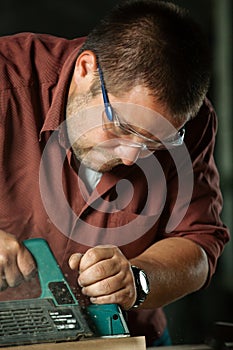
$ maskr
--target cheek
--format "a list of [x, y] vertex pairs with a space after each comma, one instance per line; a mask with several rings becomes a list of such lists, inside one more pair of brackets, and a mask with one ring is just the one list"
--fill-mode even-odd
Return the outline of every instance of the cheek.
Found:
[[99, 128], [94, 128], [85, 132], [77, 137], [75, 143], [81, 145], [85, 147], [93, 147], [101, 144], [109, 140], [109, 139], [106, 134], [106, 132], [104, 132], [102, 128], [98, 127]]

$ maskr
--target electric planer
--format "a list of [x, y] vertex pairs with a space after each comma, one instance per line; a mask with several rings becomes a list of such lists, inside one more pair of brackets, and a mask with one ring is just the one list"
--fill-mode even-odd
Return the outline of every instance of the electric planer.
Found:
[[82, 308], [73, 293], [54, 257], [52, 252], [46, 241], [40, 238], [25, 240], [24, 244], [34, 257], [37, 264], [38, 274], [41, 287], [41, 294], [39, 298], [20, 300], [6, 301], [0, 302], [0, 347], [6, 346], [38, 343], [67, 341], [82, 340], [95, 337], [120, 337], [129, 336], [129, 332], [122, 312], [119, 306], [115, 304], [95, 305], [93, 303]]

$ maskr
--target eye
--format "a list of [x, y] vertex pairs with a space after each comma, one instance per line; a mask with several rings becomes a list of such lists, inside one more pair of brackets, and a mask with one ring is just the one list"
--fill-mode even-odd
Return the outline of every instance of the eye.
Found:
[[121, 135], [128, 135], [132, 134], [132, 132], [128, 126], [126, 125], [128, 124], [124, 124], [121, 123], [117, 124], [116, 129], [120, 130]]

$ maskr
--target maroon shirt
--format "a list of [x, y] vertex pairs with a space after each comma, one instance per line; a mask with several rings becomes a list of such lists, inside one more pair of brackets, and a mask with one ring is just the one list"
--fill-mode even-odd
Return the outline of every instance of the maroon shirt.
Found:
[[[216, 116], [210, 104], [206, 99], [198, 115], [186, 125], [185, 147], [179, 147], [170, 154], [168, 151], [157, 151], [154, 156], [140, 161], [131, 167], [118, 166], [111, 172], [104, 174], [95, 191], [89, 194], [78, 174], [78, 167], [75, 163], [67, 140], [65, 127], [61, 124], [64, 120], [67, 94], [78, 51], [84, 39], [67, 40], [46, 35], [25, 33], [12, 36], [0, 38], [0, 172], [1, 176], [0, 187], [1, 198], [0, 207], [0, 228], [16, 236], [20, 240], [41, 236], [47, 240], [69, 283], [76, 289], [76, 274], [68, 268], [68, 259], [73, 252], [83, 253], [91, 246], [108, 243], [117, 244], [128, 259], [135, 257], [157, 241], [169, 237], [185, 237], [199, 244], [206, 251], [209, 261], [209, 269], [208, 284], [215, 270], [217, 260], [229, 238], [229, 234], [219, 217], [221, 211], [222, 199], [219, 187], [219, 178], [213, 157], [213, 152], [216, 127]], [[145, 334], [155, 339], [161, 334], [166, 324], [162, 309], [155, 310], [135, 310], [129, 314], [131, 334]], [[172, 216], [171, 232], [167, 226]], [[186, 159], [187, 151], [190, 156], [191, 163]], [[193, 179], [193, 191], [189, 191]]]

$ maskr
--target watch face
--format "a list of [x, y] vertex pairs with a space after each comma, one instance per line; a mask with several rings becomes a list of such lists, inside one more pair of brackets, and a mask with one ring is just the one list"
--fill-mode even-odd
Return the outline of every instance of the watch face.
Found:
[[140, 271], [139, 276], [140, 281], [142, 289], [145, 294], [148, 294], [149, 292], [149, 287], [148, 283], [147, 278], [143, 272], [144, 271]]

